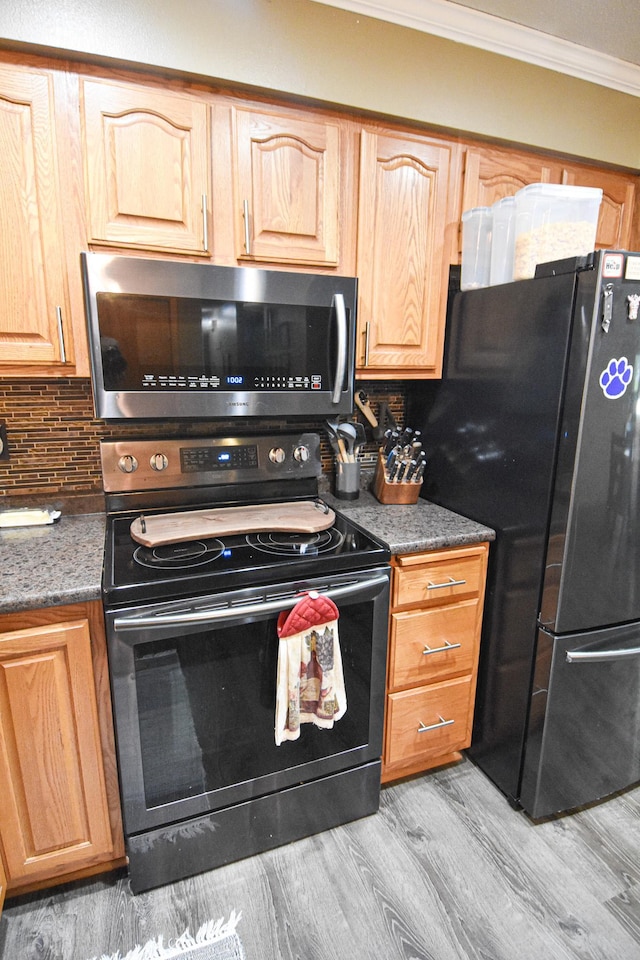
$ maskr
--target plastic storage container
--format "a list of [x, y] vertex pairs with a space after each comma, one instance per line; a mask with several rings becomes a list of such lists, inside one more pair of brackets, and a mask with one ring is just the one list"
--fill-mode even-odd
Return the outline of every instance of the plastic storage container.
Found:
[[491, 207], [476, 207], [465, 211], [462, 215], [462, 253], [461, 276], [461, 289], [465, 290], [488, 286], [490, 273], [491, 241], [491, 226], [492, 222]]
[[500, 284], [510, 282], [513, 278], [514, 245], [515, 235], [515, 196], [509, 196], [497, 201], [492, 205], [492, 230], [489, 285]]
[[537, 183], [526, 186], [516, 193], [515, 240], [513, 280], [534, 277], [536, 264], [587, 254], [594, 249], [602, 189], [595, 188]]

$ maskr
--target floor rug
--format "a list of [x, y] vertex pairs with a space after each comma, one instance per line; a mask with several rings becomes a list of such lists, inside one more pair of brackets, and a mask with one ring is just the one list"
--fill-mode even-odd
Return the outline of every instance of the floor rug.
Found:
[[141, 946], [137, 946], [125, 955], [119, 953], [94, 957], [93, 960], [175, 960], [229, 960], [247, 960], [241, 941], [236, 932], [236, 926], [242, 914], [232, 911], [228, 921], [220, 919], [201, 925], [194, 937], [187, 931], [179, 937], [165, 945], [162, 936]]

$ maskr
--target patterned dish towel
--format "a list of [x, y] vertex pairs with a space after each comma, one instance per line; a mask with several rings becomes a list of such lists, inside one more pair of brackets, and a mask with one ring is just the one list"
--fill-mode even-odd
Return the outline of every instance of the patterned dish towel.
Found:
[[285, 740], [294, 740], [300, 737], [301, 723], [312, 723], [320, 727], [330, 729], [345, 713], [347, 706], [338, 631], [339, 612], [332, 600], [315, 592], [308, 592], [292, 610], [280, 613], [277, 626], [279, 640], [275, 724], [275, 741], [278, 746]]

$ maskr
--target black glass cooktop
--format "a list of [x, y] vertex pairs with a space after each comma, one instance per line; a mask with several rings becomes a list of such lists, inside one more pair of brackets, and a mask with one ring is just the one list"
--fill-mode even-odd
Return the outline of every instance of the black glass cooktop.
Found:
[[105, 603], [115, 604], [177, 597], [267, 583], [285, 578], [291, 580], [389, 562], [389, 550], [352, 521], [338, 513], [332, 528], [316, 533], [258, 533], [197, 540], [151, 548], [141, 546], [132, 539], [129, 528], [136, 515], [110, 517], [107, 528], [103, 589]]

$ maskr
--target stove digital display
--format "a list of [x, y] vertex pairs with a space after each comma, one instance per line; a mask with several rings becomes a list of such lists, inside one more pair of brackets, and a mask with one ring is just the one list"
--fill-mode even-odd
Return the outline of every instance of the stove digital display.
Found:
[[188, 447], [180, 449], [181, 473], [209, 472], [227, 470], [258, 468], [257, 445], [250, 445], [222, 447], [217, 446], [209, 447]]

